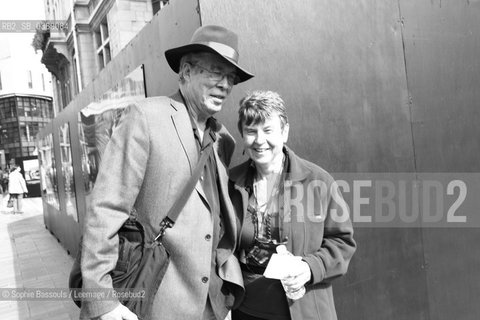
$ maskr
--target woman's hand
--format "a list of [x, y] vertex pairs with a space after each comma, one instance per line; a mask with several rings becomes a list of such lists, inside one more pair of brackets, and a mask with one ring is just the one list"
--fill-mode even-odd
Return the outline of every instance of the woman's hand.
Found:
[[311, 280], [311, 271], [309, 265], [305, 261], [301, 260], [299, 263], [295, 263], [289, 271], [289, 275], [286, 278], [282, 279], [282, 283], [285, 287], [286, 291], [293, 292], [300, 290], [305, 284]]

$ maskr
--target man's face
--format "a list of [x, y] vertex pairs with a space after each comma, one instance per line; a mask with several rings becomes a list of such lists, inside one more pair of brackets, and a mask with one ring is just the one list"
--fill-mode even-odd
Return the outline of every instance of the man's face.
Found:
[[242, 132], [245, 150], [247, 154], [256, 164], [263, 165], [269, 165], [282, 159], [282, 152], [284, 144], [287, 142], [289, 129], [288, 123], [282, 127], [281, 119], [277, 113], [274, 113], [271, 117], [267, 118], [264, 123], [246, 126], [244, 124]]
[[231, 92], [233, 85], [232, 77], [235, 78], [235, 68], [216, 55], [209, 53], [201, 53], [197, 62], [186, 66], [187, 70], [185, 74], [185, 86], [183, 92], [187, 101], [189, 101], [198, 118], [207, 118], [220, 111], [225, 100]]

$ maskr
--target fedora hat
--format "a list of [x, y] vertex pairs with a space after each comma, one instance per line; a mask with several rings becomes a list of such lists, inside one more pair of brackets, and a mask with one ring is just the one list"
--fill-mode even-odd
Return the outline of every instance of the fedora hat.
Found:
[[167, 50], [165, 54], [166, 59], [171, 69], [177, 73], [179, 72], [181, 56], [191, 52], [210, 52], [216, 54], [235, 67], [236, 69], [239, 80], [237, 83], [246, 81], [254, 76], [254, 75], [245, 70], [238, 65], [239, 54], [238, 51], [238, 38], [237, 34], [221, 26], [209, 25], [200, 27], [196, 30], [191, 39], [189, 44]]

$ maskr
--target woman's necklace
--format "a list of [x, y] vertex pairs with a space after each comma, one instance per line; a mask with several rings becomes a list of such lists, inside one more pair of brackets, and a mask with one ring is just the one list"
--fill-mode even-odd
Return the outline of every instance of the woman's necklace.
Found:
[[[252, 217], [255, 227], [255, 233], [256, 237], [264, 237], [268, 240], [272, 240], [272, 229], [271, 216], [272, 218], [271, 210], [274, 204], [274, 200], [278, 200], [279, 191], [279, 187], [283, 170], [284, 162], [284, 157], [279, 172], [275, 172], [269, 176], [259, 177], [261, 178], [255, 177], [253, 185], [253, 191], [255, 209], [255, 213]], [[270, 184], [272, 188], [269, 188]], [[269, 194], [269, 189], [271, 190]]]

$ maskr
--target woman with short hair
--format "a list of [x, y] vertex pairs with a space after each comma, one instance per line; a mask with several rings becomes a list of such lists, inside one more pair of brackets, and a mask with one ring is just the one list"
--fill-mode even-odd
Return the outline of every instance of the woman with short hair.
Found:
[[[346, 273], [351, 258], [356, 248], [348, 208], [341, 195], [338, 187], [331, 175], [318, 166], [301, 158], [285, 145], [289, 132], [289, 125], [284, 102], [277, 93], [269, 91], [257, 91], [242, 99], [240, 105], [238, 125], [249, 160], [231, 170], [229, 191], [241, 225], [238, 254], [246, 291], [242, 304], [232, 314], [232, 320], [260, 320], [267, 319], [284, 320], [313, 319], [332, 320], [337, 319], [333, 298], [331, 281]], [[272, 256], [280, 245], [296, 258], [294, 263], [279, 266], [285, 274], [279, 278], [267, 278], [263, 275]]]

